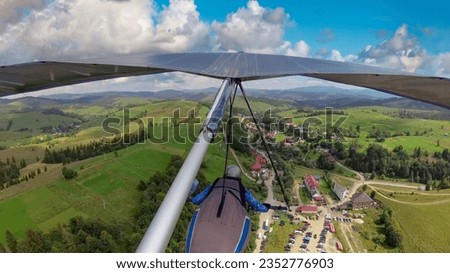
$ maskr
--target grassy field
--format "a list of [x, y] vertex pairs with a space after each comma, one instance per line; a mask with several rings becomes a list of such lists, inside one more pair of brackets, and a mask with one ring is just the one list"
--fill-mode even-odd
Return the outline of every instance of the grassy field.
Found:
[[[347, 109], [338, 109], [344, 111], [345, 115], [333, 115], [333, 122], [337, 121], [340, 117], [347, 117], [341, 128], [349, 129], [351, 126], [355, 132], [357, 126], [360, 126], [360, 138], [354, 139], [347, 137], [347, 141], [356, 141], [365, 148], [376, 141], [372, 138], [368, 139], [367, 136], [374, 128], [383, 131], [388, 131], [392, 134], [398, 132], [409, 131], [411, 136], [402, 136], [386, 138], [382, 145], [387, 148], [391, 149], [401, 144], [408, 153], [412, 154], [415, 147], [421, 147], [431, 153], [437, 151], [441, 152], [446, 147], [450, 147], [450, 137], [446, 137], [445, 134], [450, 132], [450, 121], [421, 119], [403, 119], [398, 117], [394, 117], [388, 114], [397, 109], [386, 107], [368, 106], [370, 107], [358, 107]], [[284, 117], [292, 117], [295, 124], [301, 125], [307, 118], [305, 113], [298, 113], [294, 110], [277, 113]], [[324, 124], [326, 119], [324, 114], [312, 117], [322, 120]], [[419, 136], [415, 136], [416, 132], [422, 133], [427, 130], [426, 134]], [[318, 128], [325, 129], [325, 124]], [[439, 140], [439, 146], [436, 145]]]
[[[59, 178], [48, 184], [41, 182], [42, 186], [9, 197], [0, 201], [0, 235], [0, 242], [4, 243], [4, 230], [9, 229], [19, 238], [23, 236], [25, 230], [29, 228], [37, 228], [45, 231], [77, 215], [98, 218], [108, 221], [113, 220], [126, 220], [130, 218], [139, 196], [136, 187], [139, 180], [146, 180], [154, 171], [162, 170], [168, 165], [173, 149], [167, 152], [161, 151], [160, 148], [153, 149], [152, 145], [136, 145], [118, 152], [118, 157], [111, 153], [68, 165], [68, 168], [77, 169], [79, 173], [76, 179], [68, 181]], [[46, 173], [41, 173], [37, 178], [25, 183], [39, 183], [38, 179], [45, 179]], [[0, 193], [5, 194], [10, 190], [14, 190], [14, 186]], [[183, 154], [185, 150], [179, 150], [178, 154]], [[19, 217], [21, 221], [16, 221]]]
[[[450, 221], [450, 196], [445, 196], [447, 203], [441, 203], [443, 197], [436, 195], [437, 199], [433, 194], [433, 199], [430, 199], [431, 196], [423, 196], [423, 200], [415, 200], [419, 195], [396, 194], [394, 199], [377, 193], [376, 198], [393, 210], [393, 217], [398, 224], [403, 238], [403, 244], [405, 252], [423, 252], [427, 253], [440, 252], [450, 252], [450, 237], [447, 236], [448, 224]], [[398, 201], [407, 202], [402, 204]], [[427, 202], [427, 205], [421, 202]]]
[[[176, 154], [183, 156], [190, 144], [171, 143], [163, 144], [137, 144], [117, 152], [117, 156], [113, 153], [103, 155], [70, 164], [67, 167], [78, 171], [79, 175], [76, 179], [68, 181], [63, 180], [60, 174], [54, 178], [54, 172], [43, 172], [28, 182], [12, 187], [0, 192], [0, 243], [4, 243], [5, 229], [11, 230], [18, 238], [22, 237], [26, 229], [33, 228], [47, 230], [75, 216], [83, 216], [100, 218], [106, 221], [130, 219], [139, 197], [136, 186], [140, 180], [147, 180], [152, 173], [165, 169], [169, 162], [171, 155]], [[26, 157], [29, 161], [33, 160], [32, 156], [39, 150], [27, 146], [14, 149], [1, 151], [1, 156], [9, 156], [23, 150], [20, 155], [30, 154]], [[211, 174], [217, 173], [216, 166], [210, 163], [217, 163], [216, 159], [206, 164], [211, 166]], [[37, 168], [37, 164], [30, 164], [23, 172], [31, 171]], [[185, 133], [185, 127], [181, 127], [181, 133]], [[43, 167], [39, 162], [39, 166], [43, 171]], [[47, 177], [51, 182], [46, 181]], [[20, 217], [20, 221], [15, 220]]]
[[[285, 111], [289, 108], [288, 104], [279, 103], [276, 105], [256, 99], [252, 99], [250, 103], [251, 106], [253, 111], [257, 114], [261, 114], [269, 110], [269, 108], [272, 112], [276, 112]], [[235, 108], [243, 110], [244, 112], [248, 112], [248, 109], [244, 99], [240, 96], [237, 96], [235, 100], [234, 105]]]
[[[168, 143], [162, 144], [154, 144], [147, 142], [143, 144], [137, 144], [117, 152], [117, 156], [113, 153], [106, 154], [67, 165], [67, 167], [78, 171], [78, 177], [69, 181], [65, 181], [60, 174], [61, 164], [55, 165], [50, 165], [52, 170], [57, 165], [59, 172], [55, 178], [55, 172], [43, 172], [28, 182], [0, 191], [0, 243], [5, 243], [5, 230], [10, 229], [16, 237], [22, 238], [26, 229], [31, 228], [45, 231], [76, 216], [99, 218], [106, 221], [128, 221], [132, 217], [134, 209], [139, 199], [139, 193], [136, 189], [139, 180], [147, 180], [154, 172], [164, 170], [169, 163], [170, 157], [175, 154], [185, 156], [192, 143], [179, 143], [170, 138]], [[224, 145], [212, 144], [203, 160], [206, 167], [205, 176], [209, 182], [222, 175], [224, 166]], [[39, 167], [43, 170], [43, 163], [33, 163], [23, 170], [25, 173]], [[187, 135], [187, 126], [181, 124], [178, 128], [182, 135]], [[228, 164], [236, 164], [231, 156]], [[70, 146], [65, 142], [56, 147]], [[245, 184], [255, 183], [244, 178]], [[2, 151], [6, 156], [8, 150]], [[21, 220], [16, 222], [19, 215]], [[263, 196], [255, 195], [259, 198]]]
[[332, 175], [332, 177], [333, 181], [345, 187], [349, 188], [353, 186], [354, 183], [355, 182], [345, 177], [340, 176], [336, 175]]
[[[46, 231], [76, 216], [99, 218], [105, 221], [130, 221], [140, 196], [136, 188], [140, 180], [147, 180], [154, 172], [162, 170], [168, 165], [171, 155], [185, 156], [193, 141], [182, 141], [169, 138], [167, 142], [162, 144], [147, 143], [139, 144], [108, 154], [69, 164], [68, 168], [77, 170], [79, 175], [76, 179], [65, 181], [61, 174], [62, 164], [48, 165], [48, 172], [43, 172], [33, 179], [0, 192], [0, 243], [5, 243], [5, 230], [11, 230], [16, 237], [22, 238], [26, 229], [30, 228]], [[0, 151], [0, 159], [4, 161], [14, 155], [17, 161], [25, 159], [28, 166], [20, 172], [24, 175], [39, 168], [43, 171], [44, 164], [36, 162], [36, 156], [42, 159], [45, 148], [51, 143], [55, 145], [53, 149], [60, 149], [110, 136], [101, 129], [101, 121], [107, 116], [121, 117], [123, 108], [130, 108], [131, 117], [143, 118], [146, 128], [148, 118], [153, 117], [157, 123], [162, 117], [172, 118], [175, 110], [180, 109], [180, 118], [186, 117], [188, 110], [195, 108], [198, 102], [190, 101], [159, 101], [136, 98], [118, 98], [111, 101], [111, 105], [65, 106], [64, 111], [81, 115], [89, 120], [81, 124], [81, 130], [72, 137], [60, 137], [41, 144], [30, 145], [31, 140], [38, 135], [40, 126], [64, 124], [78, 120], [70, 117], [30, 112], [18, 115], [0, 108], [2, 127], [4, 122], [13, 121], [10, 131], [0, 131], [0, 145], [19, 146]], [[445, 234], [450, 218], [450, 191], [424, 193], [411, 189], [374, 185], [379, 191], [377, 197], [394, 211], [395, 221], [399, 223], [404, 240], [404, 247], [406, 252], [450, 252], [450, 238]], [[409, 153], [418, 145], [431, 152], [440, 151], [445, 147], [450, 147], [450, 139], [442, 136], [450, 130], [450, 122], [413, 119], [400, 119], [384, 114], [393, 109], [382, 107], [362, 107], [357, 109], [345, 109], [345, 115], [349, 117], [344, 124], [345, 128], [360, 126], [362, 132], [358, 142], [364, 147], [375, 141], [365, 137], [373, 126], [381, 130], [397, 131], [408, 130], [413, 134], [417, 131], [428, 131], [425, 135], [389, 138], [381, 145], [391, 148], [401, 144]], [[225, 146], [213, 143], [209, 148], [204, 160], [206, 179], [210, 182], [223, 174]], [[367, 222], [360, 230], [360, 244], [370, 252], [390, 251], [374, 244], [372, 239], [377, 235], [376, 215], [368, 215]], [[294, 229], [287, 220], [284, 227], [277, 226], [270, 235], [274, 243], [267, 245], [266, 252], [283, 252], [287, 236]], [[155, 125], [156, 137], [160, 137], [163, 131], [172, 137], [177, 130], [181, 138], [199, 133], [200, 125], [190, 128], [186, 123], [178, 126], [166, 125]], [[331, 174], [334, 180], [347, 187], [353, 185], [351, 172], [339, 168]], [[307, 175], [324, 175], [321, 170], [299, 167], [293, 169], [296, 181]], [[285, 105], [274, 106], [262, 101], [257, 101], [251, 105], [259, 113], [269, 108], [277, 111], [286, 110]], [[295, 122], [301, 122], [306, 118], [294, 111], [284, 111], [283, 114], [292, 114]], [[244, 166], [250, 166], [254, 158], [238, 155]], [[7, 109], [24, 109], [29, 106], [16, 102]], [[201, 106], [197, 117], [204, 118], [209, 108]], [[244, 177], [244, 183], [255, 188], [261, 187]], [[138, 124], [133, 121], [129, 131], [137, 130]], [[244, 107], [242, 101], [236, 100], [236, 107]], [[15, 131], [23, 128], [32, 129], [22, 132]], [[236, 163], [230, 155], [229, 164]], [[306, 194], [301, 194], [302, 200], [307, 200]], [[438, 139], [441, 147], [435, 146]], [[256, 194], [258, 199], [262, 199], [262, 195]], [[330, 189], [321, 188], [324, 192]], [[334, 121], [340, 116], [335, 115]]]
[[273, 222], [271, 226], [272, 232], [268, 233], [267, 238], [268, 240], [264, 252], [267, 253], [285, 253], [284, 248], [287, 244], [288, 239], [290, 234], [299, 226], [292, 225], [286, 215], [282, 214], [280, 216], [280, 220], [286, 221], [284, 226], [280, 226], [278, 221]]

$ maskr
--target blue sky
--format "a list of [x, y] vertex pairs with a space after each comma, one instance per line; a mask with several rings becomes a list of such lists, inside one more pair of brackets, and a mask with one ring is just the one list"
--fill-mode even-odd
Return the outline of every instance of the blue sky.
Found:
[[[322, 30], [329, 29], [333, 30], [336, 39], [325, 44], [330, 48], [335, 47], [345, 54], [355, 54], [369, 44], [378, 44], [384, 39], [394, 34], [395, 30], [402, 25], [406, 24], [410, 33], [417, 37], [422, 45], [431, 53], [437, 53], [450, 50], [450, 1], [417, 1], [413, 0], [407, 1], [402, 0], [390, 1], [371, 0], [367, 1], [354, 1], [344, 0], [340, 1], [324, 0], [319, 1], [301, 0], [259, 0], [261, 6], [273, 8], [283, 7], [295, 24], [294, 26], [286, 28], [286, 39], [293, 41], [297, 39], [304, 39], [314, 48], [324, 47], [324, 43], [317, 40]], [[213, 6], [209, 0], [195, 0], [202, 19], [211, 22], [215, 20], [224, 21], [227, 14], [232, 13], [244, 6], [247, 1], [217, 1]], [[158, 1], [160, 5], [167, 5], [169, 1]]]
[[[103, 57], [110, 55], [143, 52], [154, 54], [170, 52], [217, 51], [242, 51], [273, 54], [281, 54], [361, 63], [426, 74], [450, 77], [450, 4], [446, 1], [378, 1], [374, 0], [362, 1], [261, 0], [257, 1], [237, 0], [218, 1], [204, 0], [109, 0], [105, 1], [95, 0], [3, 0], [0, 12], [0, 65], [10, 64], [40, 60], [92, 58]], [[167, 88], [188, 88], [218, 86], [218, 81], [181, 74], [121, 79], [80, 86], [85, 90], [161, 90]], [[321, 81], [296, 77], [281, 80], [277, 79], [261, 83], [254, 83], [254, 87], [274, 87], [289, 88], [301, 86], [330, 84]], [[78, 86], [65, 90], [78, 90]]]

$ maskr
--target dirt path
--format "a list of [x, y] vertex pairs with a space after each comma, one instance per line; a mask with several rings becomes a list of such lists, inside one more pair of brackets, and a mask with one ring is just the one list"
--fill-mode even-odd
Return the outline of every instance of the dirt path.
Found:
[[441, 200], [429, 202], [410, 202], [398, 200], [394, 198], [387, 196], [379, 191], [380, 189], [375, 187], [371, 187], [376, 193], [389, 200], [395, 202], [403, 204], [412, 205], [432, 205], [445, 204], [450, 203], [450, 199], [446, 200]]
[[343, 236], [345, 241], [349, 248], [347, 252], [351, 253], [355, 253], [355, 252], [350, 241], [348, 237], [348, 231], [343, 225], [339, 225], [339, 226], [341, 229], [341, 233]]
[[407, 188], [416, 189], [417, 191], [418, 187], [417, 186], [405, 184], [400, 182], [394, 182], [379, 180], [372, 180], [370, 181], [366, 181], [365, 184], [370, 185], [383, 185], [396, 187]]
[[232, 154], [234, 158], [239, 166], [242, 172], [246, 177], [252, 181], [257, 181], [249, 175], [246, 171], [244, 167], [242, 165], [239, 159], [234, 150], [230, 148], [229, 150]]
[[292, 197], [297, 198], [299, 205], [299, 206], [303, 205], [300, 195], [300, 185], [301, 181], [300, 180], [296, 180], [295, 182], [294, 180], [294, 183], [292, 191]]

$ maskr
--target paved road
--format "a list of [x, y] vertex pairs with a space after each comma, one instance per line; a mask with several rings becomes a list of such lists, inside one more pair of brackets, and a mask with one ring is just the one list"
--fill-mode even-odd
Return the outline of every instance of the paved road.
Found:
[[268, 179], [264, 181], [265, 186], [266, 184], [267, 190], [267, 197], [265, 201], [265, 202], [270, 204], [274, 206], [285, 206], [286, 204], [278, 200], [274, 197], [273, 191], [274, 183], [275, 178], [273, 173]]

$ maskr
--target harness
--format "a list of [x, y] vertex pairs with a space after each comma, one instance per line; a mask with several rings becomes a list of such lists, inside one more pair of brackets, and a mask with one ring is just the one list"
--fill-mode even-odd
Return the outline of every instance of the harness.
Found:
[[227, 177], [225, 178], [220, 178], [216, 179], [212, 185], [207, 197], [215, 190], [221, 190], [221, 200], [217, 212], [216, 217], [220, 218], [224, 207], [225, 201], [228, 196], [232, 197], [239, 201], [242, 207], [245, 207], [245, 188], [240, 180], [235, 178]]

